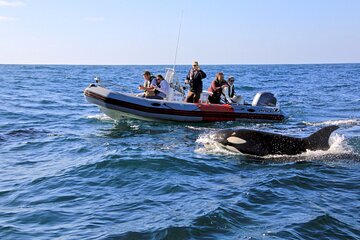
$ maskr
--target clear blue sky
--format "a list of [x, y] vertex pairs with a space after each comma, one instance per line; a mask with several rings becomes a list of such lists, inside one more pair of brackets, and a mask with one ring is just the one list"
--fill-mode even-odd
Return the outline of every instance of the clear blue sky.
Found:
[[177, 64], [189, 64], [194, 58], [202, 64], [260, 64], [293, 63], [337, 63], [360, 62], [360, 0], [194, 0], [56, 0], [0, 0], [0, 64], [14, 63], [69, 64], [173, 64], [181, 14], [183, 9], [182, 26], [177, 60]]

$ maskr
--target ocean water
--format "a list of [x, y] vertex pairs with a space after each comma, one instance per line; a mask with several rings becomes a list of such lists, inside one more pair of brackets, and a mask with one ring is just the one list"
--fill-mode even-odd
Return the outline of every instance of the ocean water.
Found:
[[[86, 102], [82, 90], [93, 81], [94, 76], [100, 76], [106, 85], [115, 90], [137, 92], [136, 86], [142, 83], [142, 71], [149, 70], [155, 74], [164, 72], [165, 66], [85, 66], [45, 65], [0, 65], [0, 78], [2, 85], [0, 92], [0, 239], [360, 239], [360, 64], [323, 65], [222, 65], [201, 66], [208, 76], [204, 83], [205, 89], [218, 71], [223, 71], [226, 77], [232, 74], [236, 79], [236, 91], [250, 103], [256, 91], [274, 92], [289, 119], [280, 123], [225, 122], [204, 124], [124, 120], [116, 122], [102, 114], [97, 107]], [[334, 124], [340, 127], [330, 138], [331, 148], [327, 151], [312, 151], [296, 156], [269, 156], [261, 158], [231, 153], [214, 145], [210, 137], [217, 129], [241, 127], [303, 137], [325, 126]], [[177, 66], [179, 78], [184, 79], [189, 66]]]

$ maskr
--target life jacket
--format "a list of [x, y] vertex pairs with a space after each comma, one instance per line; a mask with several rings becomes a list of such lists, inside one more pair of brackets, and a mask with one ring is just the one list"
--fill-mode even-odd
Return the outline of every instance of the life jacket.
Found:
[[[230, 86], [227, 82], [227, 94], [229, 98], [233, 98], [235, 94], [235, 90], [233, 89], [235, 89], [234, 85]], [[224, 94], [224, 90], [221, 94], [221, 100], [225, 103], [232, 103], [232, 101], [229, 102], [229, 101], [226, 95], [226, 91]]]
[[149, 88], [151, 84], [151, 80], [145, 80], [144, 85], [142, 85], [146, 88]]
[[[144, 81], [144, 85], [142, 85], [146, 88], [150, 88], [151, 86], [151, 84], [152, 82], [155, 77], [154, 76], [150, 76], [150, 78], [151, 79], [147, 80]], [[151, 97], [155, 95], [155, 92], [153, 91], [144, 90], [144, 96], [149, 97]]]
[[152, 80], [156, 77], [152, 76], [151, 76], [149, 80], [145, 80], [144, 85], [144, 87], [149, 88], [151, 85]]
[[228, 94], [230, 98], [234, 97], [235, 93], [235, 88], [233, 84], [231, 87], [228, 83]]

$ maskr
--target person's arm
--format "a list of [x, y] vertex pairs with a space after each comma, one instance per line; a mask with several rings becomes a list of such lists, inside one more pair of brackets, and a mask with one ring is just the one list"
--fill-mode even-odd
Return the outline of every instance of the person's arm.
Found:
[[202, 79], [206, 78], [207, 76], [205, 72], [203, 72], [200, 68], [199, 72], [201, 76]]
[[154, 83], [154, 80], [152, 80], [150, 86], [149, 87], [145, 87], [145, 83], [144, 86], [139, 86], [140, 91], [141, 90], [148, 91], [152, 91], [156, 88], [154, 88], [154, 84], [156, 84], [156, 79]]
[[147, 91], [151, 91], [155, 90], [155, 87], [154, 86], [150, 86], [150, 87], [144, 89]]
[[216, 87], [216, 83], [215, 80], [213, 80], [210, 87], [211, 91], [212, 92], [216, 92], [219, 88], [220, 87]]
[[169, 91], [169, 84], [165, 81], [167, 80], [162, 80], [160, 84], [161, 87], [160, 88], [156, 88], [157, 90], [167, 95], [168, 95]]
[[145, 80], [143, 84], [144, 85], [139, 85], [138, 89], [141, 90], [147, 90], [147, 80]]
[[157, 86], [157, 80], [155, 79], [154, 78], [151, 82], [150, 87], [154, 88], [155, 87]]

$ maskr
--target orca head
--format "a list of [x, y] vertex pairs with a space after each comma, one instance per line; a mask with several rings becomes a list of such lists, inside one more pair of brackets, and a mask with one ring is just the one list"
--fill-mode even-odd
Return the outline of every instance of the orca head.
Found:
[[258, 132], [256, 131], [244, 129], [238, 129], [234, 130], [228, 129], [230, 130], [224, 130], [218, 131], [216, 135], [215, 140], [225, 147], [227, 149], [233, 152], [239, 152], [247, 154], [257, 155], [261, 156], [266, 155], [268, 151], [261, 141], [258, 141]]

